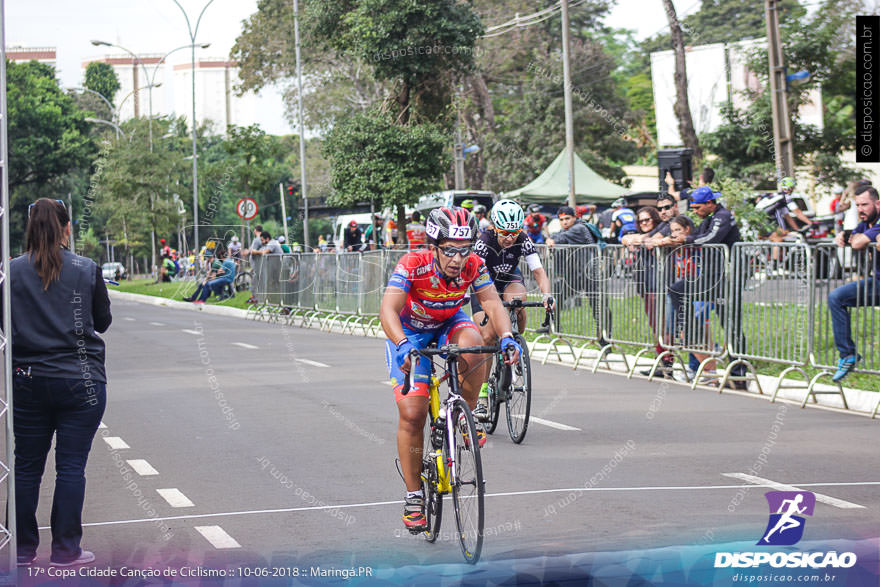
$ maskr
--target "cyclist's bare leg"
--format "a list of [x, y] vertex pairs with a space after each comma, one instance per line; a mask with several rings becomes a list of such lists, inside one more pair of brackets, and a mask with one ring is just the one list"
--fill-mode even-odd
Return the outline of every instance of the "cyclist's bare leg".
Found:
[[420, 477], [424, 432], [424, 428], [429, 405], [428, 398], [412, 396], [401, 399], [397, 404], [400, 416], [397, 435], [398, 451], [405, 484], [408, 491], [418, 491], [421, 487]]
[[[479, 391], [483, 383], [487, 380], [492, 355], [486, 354], [462, 354], [459, 361], [459, 366], [462, 395], [472, 410], [476, 405]], [[479, 346], [483, 344], [483, 340], [481, 334], [472, 328], [461, 328], [450, 335], [449, 342], [460, 346]]]
[[478, 327], [483, 340], [482, 344], [487, 345], [493, 344], [497, 336], [493, 327], [490, 321], [486, 321], [485, 325], [481, 325], [486, 318], [485, 312], [481, 311], [474, 313], [472, 318], [474, 322]]
[[[520, 299], [525, 301], [527, 292], [523, 284], [516, 282], [512, 282], [506, 286], [503, 292], [503, 297], [504, 301], [511, 301], [515, 299]], [[527, 317], [525, 308], [519, 308], [517, 311], [517, 316], [519, 327], [519, 332], [521, 333], [525, 331]]]

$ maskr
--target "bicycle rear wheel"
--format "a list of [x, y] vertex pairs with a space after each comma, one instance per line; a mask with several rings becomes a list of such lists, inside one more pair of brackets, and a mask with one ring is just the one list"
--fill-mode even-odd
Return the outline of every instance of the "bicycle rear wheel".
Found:
[[425, 511], [427, 523], [427, 527], [424, 532], [426, 540], [432, 544], [437, 538], [441, 527], [442, 517], [442, 495], [438, 493], [436, 489], [437, 477], [435, 461], [430, 458], [424, 458], [423, 463], [422, 480], [424, 492], [425, 506]]
[[454, 436], [453, 440], [455, 475], [452, 485], [452, 497], [460, 543], [465, 560], [473, 565], [478, 561], [482, 548], [484, 524], [484, 485], [479, 446], [471, 411], [463, 401], [456, 401], [452, 411]]
[[526, 341], [518, 334], [515, 339], [522, 348], [519, 363], [510, 367], [510, 384], [507, 389], [505, 406], [506, 405], [508, 429], [510, 436], [514, 443], [518, 444], [522, 442], [527, 432], [529, 420], [531, 397], [531, 374], [530, 361]]

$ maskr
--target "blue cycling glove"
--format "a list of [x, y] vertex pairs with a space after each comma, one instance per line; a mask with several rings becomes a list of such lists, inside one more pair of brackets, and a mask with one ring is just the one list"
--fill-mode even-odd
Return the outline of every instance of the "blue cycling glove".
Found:
[[505, 352], [510, 345], [516, 348], [516, 349], [522, 355], [522, 349], [520, 345], [516, 342], [514, 338], [505, 336], [501, 339], [500, 344], [501, 349]]
[[415, 350], [414, 346], [409, 340], [405, 338], [396, 345], [396, 359], [398, 367], [402, 367], [410, 351]]

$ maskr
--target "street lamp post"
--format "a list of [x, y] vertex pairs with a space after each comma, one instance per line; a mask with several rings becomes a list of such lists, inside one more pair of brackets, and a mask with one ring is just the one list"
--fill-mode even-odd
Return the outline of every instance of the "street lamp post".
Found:
[[76, 91], [82, 91], [91, 93], [99, 97], [107, 105], [114, 122], [115, 122], [117, 126], [116, 135], [117, 141], [121, 132], [118, 126], [118, 113], [106, 96], [94, 90], [84, 87], [74, 87], [68, 89]]
[[173, 0], [183, 14], [185, 18], [191, 43], [192, 106], [192, 154], [193, 196], [194, 234], [194, 249], [198, 252], [199, 235], [198, 214], [198, 183], [197, 160], [196, 115], [195, 56], [196, 38], [200, 22], [206, 10], [214, 0], [209, 0], [202, 9], [193, 29], [188, 15], [178, 0]]

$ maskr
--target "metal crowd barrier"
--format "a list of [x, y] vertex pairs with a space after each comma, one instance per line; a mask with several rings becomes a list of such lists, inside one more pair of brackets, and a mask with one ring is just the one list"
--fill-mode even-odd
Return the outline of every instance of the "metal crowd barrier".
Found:
[[[750, 243], [735, 244], [732, 251], [732, 291], [740, 292], [742, 317], [740, 321], [742, 336], [731, 337], [731, 354], [738, 362], [746, 363], [752, 359], [788, 365], [778, 377], [771, 401], [775, 401], [780, 390], [788, 388], [807, 388], [810, 380], [805, 370], [810, 364], [809, 350], [812, 337], [812, 289], [813, 277], [811, 248], [801, 243]], [[786, 385], [787, 376], [799, 373], [804, 379], [803, 384]], [[759, 392], [763, 392], [759, 380], [755, 378]]]
[[[876, 268], [876, 247], [858, 253], [832, 244], [813, 246], [797, 243], [748, 242], [729, 249], [722, 244], [649, 249], [611, 245], [537, 247], [558, 306], [550, 333], [539, 334], [533, 342], [544, 344], [543, 363], [552, 355], [571, 358], [574, 369], [585, 359], [588, 347], [599, 348], [592, 371], [612, 360], [610, 354], [614, 346], [636, 348], [635, 361], [627, 360], [626, 348], [619, 351], [630, 377], [641, 359], [652, 357], [651, 378], [663, 358], [672, 355], [684, 373], [682, 354], [693, 353], [700, 363], [692, 382], [693, 387], [715, 362], [727, 360], [727, 367], [713, 376], [720, 390], [727, 381], [756, 381], [758, 393], [764, 393], [752, 361], [764, 361], [785, 365], [770, 398], [774, 401], [781, 389], [806, 388], [803, 405], [823, 392], [839, 394], [847, 407], [841, 385], [833, 392], [817, 390], [817, 384], [836, 370], [837, 357], [827, 297], [843, 285], [855, 289], [855, 307], [849, 308], [854, 342], [863, 359], [853, 371], [880, 376], [880, 288]], [[405, 251], [386, 249], [361, 253], [299, 253], [290, 255], [253, 257], [253, 292], [259, 303], [252, 309], [255, 319], [281, 320], [330, 330], [335, 324], [345, 332], [379, 333], [378, 313], [385, 284]], [[523, 260], [521, 268], [528, 293], [539, 293], [538, 285]], [[529, 326], [534, 329], [543, 321], [543, 310], [528, 309]], [[806, 368], [822, 369], [820, 373], [809, 379]], [[853, 285], [868, 281], [876, 286], [870, 288]], [[800, 374], [803, 383], [788, 378]]]

